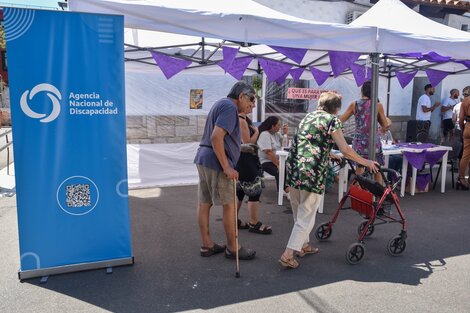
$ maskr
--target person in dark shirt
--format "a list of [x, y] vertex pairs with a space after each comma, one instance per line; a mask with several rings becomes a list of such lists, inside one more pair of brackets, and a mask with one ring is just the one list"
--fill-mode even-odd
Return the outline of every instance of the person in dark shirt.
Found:
[[[236, 205], [234, 185], [240, 174], [234, 169], [240, 156], [241, 137], [239, 119], [238, 114], [247, 110], [255, 100], [255, 92], [253, 88], [244, 82], [239, 81], [234, 85], [226, 98], [221, 99], [215, 103], [208, 114], [204, 131], [194, 162], [196, 164], [199, 175], [198, 202], [198, 208], [197, 217], [201, 236], [202, 244], [200, 251], [200, 256], [207, 257], [224, 251], [227, 258], [235, 259], [237, 248], [239, 257], [243, 260], [254, 259], [256, 251], [237, 246], [235, 238], [236, 225], [235, 215]], [[221, 204], [223, 208], [223, 222], [226, 234], [227, 246], [217, 244], [212, 240], [209, 229], [209, 221], [210, 209], [215, 204]]]

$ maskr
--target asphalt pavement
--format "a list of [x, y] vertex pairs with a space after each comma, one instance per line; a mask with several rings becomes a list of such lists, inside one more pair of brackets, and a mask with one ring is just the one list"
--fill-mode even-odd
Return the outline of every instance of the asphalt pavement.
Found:
[[[287, 242], [292, 226], [292, 215], [287, 200], [282, 207], [276, 204], [275, 183], [269, 180], [261, 198], [261, 220], [273, 227], [272, 235], [259, 235], [241, 229], [239, 235], [241, 244], [257, 250], [256, 260], [240, 262], [241, 278], [235, 278], [235, 262], [219, 254], [205, 259], [199, 256], [199, 234], [196, 222], [196, 202], [197, 186], [172, 187], [135, 190], [129, 192], [134, 265], [115, 268], [110, 275], [103, 269], [52, 276], [42, 285], [39, 278], [18, 282], [19, 254], [15, 196], [0, 198], [0, 242], [2, 254], [0, 261], [0, 312], [171, 312], [194, 311], [235, 312], [348, 312], [414, 312], [470, 312], [470, 191], [452, 190], [449, 176], [445, 195], [437, 191], [400, 198], [400, 204], [407, 218], [408, 235], [406, 251], [400, 257], [389, 256], [386, 248], [389, 240], [400, 233], [400, 224], [379, 225], [372, 236], [366, 240], [366, 255], [359, 265], [351, 265], [346, 262], [345, 255], [349, 245], [357, 241], [357, 228], [363, 219], [352, 210], [342, 211], [329, 241], [319, 242], [312, 236], [312, 243], [320, 248], [320, 253], [299, 260], [301, 266], [294, 270], [287, 270], [280, 267], [277, 261]], [[224, 243], [221, 207], [213, 207], [211, 217], [212, 235], [217, 242]], [[336, 194], [334, 190], [325, 197], [325, 213], [317, 216], [317, 224], [328, 220], [337, 207]], [[247, 221], [246, 203], [239, 215]]]

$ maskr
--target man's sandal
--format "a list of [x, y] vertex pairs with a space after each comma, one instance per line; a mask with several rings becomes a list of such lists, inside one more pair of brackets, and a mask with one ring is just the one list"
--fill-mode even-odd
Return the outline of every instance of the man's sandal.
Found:
[[201, 247], [200, 250], [200, 255], [203, 257], [207, 257], [211, 256], [215, 254], [221, 253], [225, 251], [226, 247], [225, 245], [219, 245], [214, 243], [213, 247], [209, 248], [210, 247]]
[[264, 225], [262, 222], [259, 221], [255, 224], [248, 223], [249, 228], [249, 232], [251, 232], [261, 234], [271, 234], [272, 232], [271, 226]]
[[315, 247], [309, 245], [301, 249], [301, 251], [297, 253], [297, 256], [302, 258], [303, 257], [310, 254], [315, 254], [319, 252], [319, 249]]
[[298, 268], [299, 264], [295, 258], [286, 259], [281, 256], [281, 257], [278, 261], [281, 266], [285, 268], [292, 269]]

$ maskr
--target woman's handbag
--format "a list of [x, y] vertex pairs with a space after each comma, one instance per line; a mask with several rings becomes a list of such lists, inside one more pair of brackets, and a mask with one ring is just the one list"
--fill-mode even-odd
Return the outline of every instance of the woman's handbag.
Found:
[[264, 187], [264, 181], [263, 183], [264, 178], [259, 176], [253, 181], [248, 182], [246, 181], [238, 182], [237, 187], [239, 190], [243, 190], [244, 194], [250, 197], [253, 197], [258, 196], [261, 194], [262, 190]]

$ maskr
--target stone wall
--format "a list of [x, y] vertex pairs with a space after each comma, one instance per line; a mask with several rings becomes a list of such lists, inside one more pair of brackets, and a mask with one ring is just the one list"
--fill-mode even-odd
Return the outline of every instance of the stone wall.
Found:
[[[200, 115], [196, 116], [127, 116], [127, 144], [175, 143], [200, 141], [203, 132], [206, 120], [206, 115]], [[391, 130], [393, 137], [401, 142], [405, 142], [406, 132], [406, 124], [410, 117], [404, 116], [391, 116], [392, 123]], [[289, 136], [292, 137], [305, 113], [294, 114], [293, 112], [286, 114], [266, 114], [267, 116], [274, 115], [279, 116], [283, 123], [288, 123], [289, 127]], [[350, 137], [354, 134], [355, 128], [355, 123], [353, 117], [344, 124], [344, 135]]]
[[127, 143], [132, 144], [174, 143], [200, 141], [204, 128], [206, 120], [206, 116], [127, 116]]

